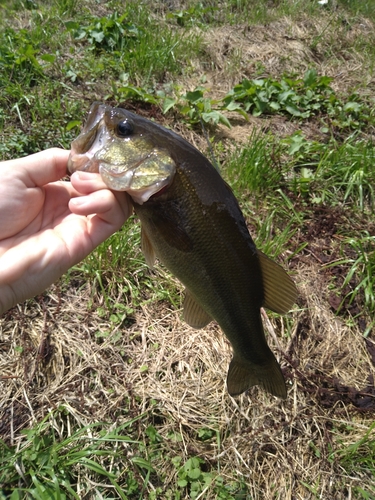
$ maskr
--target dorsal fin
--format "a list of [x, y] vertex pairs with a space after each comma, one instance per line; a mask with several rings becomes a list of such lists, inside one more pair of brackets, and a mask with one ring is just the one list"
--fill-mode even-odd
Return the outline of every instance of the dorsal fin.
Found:
[[258, 256], [262, 272], [264, 292], [264, 299], [263, 306], [279, 314], [284, 314], [288, 312], [296, 301], [297, 295], [297, 289], [293, 281], [281, 266], [269, 258], [262, 252], [258, 250]]
[[212, 319], [211, 317], [202, 307], [191, 294], [186, 288], [185, 293], [185, 297], [183, 305], [183, 313], [184, 319], [191, 327], [199, 329], [205, 327]]

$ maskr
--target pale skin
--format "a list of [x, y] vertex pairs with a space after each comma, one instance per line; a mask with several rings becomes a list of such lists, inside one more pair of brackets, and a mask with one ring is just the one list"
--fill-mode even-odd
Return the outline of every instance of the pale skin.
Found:
[[76, 172], [71, 176], [70, 182], [60, 180], [65, 176], [69, 151], [54, 148], [20, 159], [0, 162], [0, 315], [15, 305], [44, 291], [71, 267], [81, 261], [97, 246], [120, 228], [130, 215], [132, 211], [130, 200], [124, 192], [113, 192], [108, 189], [101, 179], [99, 174]]

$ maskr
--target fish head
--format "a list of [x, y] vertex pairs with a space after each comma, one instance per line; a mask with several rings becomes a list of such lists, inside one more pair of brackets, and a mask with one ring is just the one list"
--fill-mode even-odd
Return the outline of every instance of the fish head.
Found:
[[100, 173], [103, 180], [109, 188], [118, 191], [126, 191], [136, 203], [143, 204], [151, 197], [171, 184], [176, 170], [176, 165], [167, 149], [156, 145], [154, 136], [147, 121], [121, 108], [115, 108], [99, 103], [94, 103], [91, 107], [86, 121], [80, 135], [71, 143], [71, 151], [68, 162], [68, 169], [71, 174], [78, 170]]

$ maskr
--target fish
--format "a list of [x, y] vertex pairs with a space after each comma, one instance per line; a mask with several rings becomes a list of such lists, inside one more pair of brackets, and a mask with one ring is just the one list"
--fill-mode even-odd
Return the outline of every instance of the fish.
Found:
[[261, 317], [261, 307], [267, 308], [279, 314], [286, 314], [296, 301], [297, 289], [292, 279], [282, 267], [257, 249], [233, 191], [210, 161], [190, 143], [171, 130], [127, 110], [96, 102], [92, 105], [81, 133], [72, 141], [68, 167], [70, 173], [79, 170], [99, 173], [109, 189], [127, 192], [131, 197], [135, 212], [141, 223], [141, 245], [147, 264], [152, 268], [157, 258], [186, 287], [183, 305], [183, 316], [186, 323], [194, 328], [202, 328], [212, 321], [216, 321], [230, 342], [233, 352], [227, 375], [227, 391], [232, 396], [238, 396], [257, 384], [272, 395], [285, 399], [287, 395], [285, 380], [279, 364], [267, 343]]

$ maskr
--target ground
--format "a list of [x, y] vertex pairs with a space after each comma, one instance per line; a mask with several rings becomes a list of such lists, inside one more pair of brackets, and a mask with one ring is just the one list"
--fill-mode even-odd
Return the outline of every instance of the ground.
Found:
[[[352, 225], [354, 231], [366, 230], [374, 237], [375, 225], [369, 213], [353, 222], [345, 206], [311, 205], [302, 224], [290, 236], [290, 245], [278, 258], [298, 285], [298, 300], [289, 314], [281, 316], [262, 311], [268, 343], [279, 360], [289, 389], [286, 401], [276, 399], [256, 387], [234, 399], [227, 394], [225, 381], [232, 348], [215, 322], [200, 330], [192, 329], [181, 320], [182, 286], [161, 267], [149, 271], [139, 252], [129, 257], [140, 264], [130, 277], [123, 268], [123, 281], [111, 285], [114, 309], [108, 314], [105, 294], [106, 274], [101, 275], [101, 283], [74, 269], [41, 296], [12, 308], [0, 320], [0, 436], [8, 446], [21, 442], [20, 430], [34, 425], [49, 414], [51, 424], [62, 436], [70, 433], [68, 427], [105, 421], [112, 430], [135, 418], [130, 434], [153, 451], [124, 447], [124, 464], [140, 453], [153, 464], [146, 482], [143, 467], [134, 468], [137, 484], [145, 484], [144, 498], [177, 498], [177, 489], [182, 498], [312, 499], [375, 498], [373, 469], [360, 461], [362, 456], [370, 456], [373, 437], [375, 346], [370, 317], [359, 314], [363, 305], [361, 297], [341, 305], [348, 291], [339, 291], [349, 266], [328, 266], [341, 258], [342, 235]], [[213, 97], [220, 98], [242, 78], [264, 74], [275, 77], [287, 72], [302, 75], [313, 61], [318, 73], [333, 77], [332, 87], [338, 92], [356, 88], [365, 96], [374, 91], [374, 79], [367, 76], [367, 61], [360, 51], [352, 51], [352, 40], [375, 29], [370, 19], [359, 18], [348, 27], [343, 17], [340, 36], [329, 37], [330, 16], [323, 14], [321, 19], [283, 17], [266, 25], [215, 27], [204, 31], [205, 47], [213, 65], [204, 72]], [[281, 139], [302, 128], [307, 138], [324, 141], [318, 121], [301, 124], [281, 116], [234, 118], [231, 130], [221, 126], [210, 132], [214, 144], [224, 144], [227, 151], [247, 141], [253, 130], [269, 131]], [[215, 470], [225, 484], [235, 483], [237, 492], [225, 497], [217, 486], [202, 486], [199, 497], [191, 494], [193, 480], [177, 488], [178, 470], [172, 457], [180, 457], [180, 466], [192, 457], [200, 457], [201, 480]], [[150, 106], [132, 103], [130, 108], [173, 127], [207, 154], [205, 137]], [[199, 61], [192, 61], [196, 71], [179, 82], [188, 90], [198, 84]], [[251, 234], [258, 229], [250, 213], [245, 211]], [[144, 289], [158, 281], [158, 294], [150, 295]], [[127, 223], [139, 237], [138, 221], [134, 218]], [[149, 427], [155, 428], [159, 441], [150, 438]], [[293, 201], [295, 209], [305, 201], [297, 196]], [[100, 498], [87, 492], [83, 498]], [[344, 461], [357, 452], [356, 460]], [[246, 202], [239, 197], [241, 207]]]

